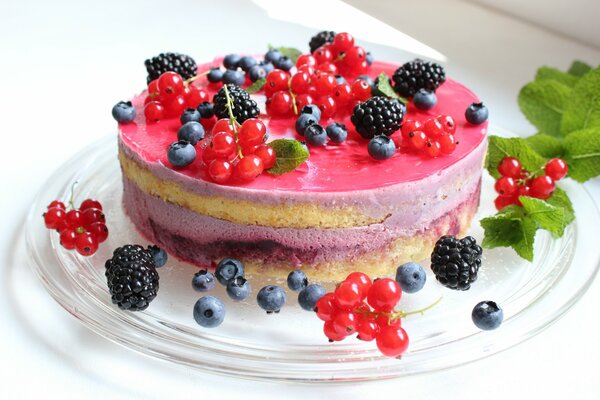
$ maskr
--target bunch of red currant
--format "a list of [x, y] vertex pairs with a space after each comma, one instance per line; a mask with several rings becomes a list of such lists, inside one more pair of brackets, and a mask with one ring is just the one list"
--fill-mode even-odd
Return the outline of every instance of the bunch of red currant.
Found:
[[401, 140], [400, 147], [410, 152], [424, 155], [431, 158], [437, 157], [443, 154], [451, 154], [455, 149], [458, 143], [454, 135], [456, 128], [455, 120], [450, 115], [440, 115], [436, 117], [428, 119], [423, 123], [416, 120], [406, 120], [401, 127]]
[[148, 84], [148, 95], [145, 100], [144, 114], [148, 122], [157, 122], [162, 119], [167, 118], [179, 117], [186, 108], [196, 108], [200, 103], [209, 101], [209, 96], [206, 91], [192, 84], [192, 80], [185, 81], [178, 73], [168, 71], [161, 74], [159, 78], [152, 81]]
[[316, 50], [314, 54], [302, 54], [296, 61], [297, 72], [293, 75], [279, 69], [272, 70], [267, 76], [264, 88], [267, 99], [267, 112], [274, 117], [287, 117], [293, 114], [297, 115], [304, 105], [315, 104], [320, 108], [322, 117], [329, 118], [349, 113], [357, 102], [367, 100], [371, 95], [371, 86], [366, 80], [358, 79], [351, 84], [347, 83], [345, 79], [338, 81], [336, 74], [352, 75], [364, 72], [367, 67], [364, 49], [358, 46], [354, 46], [354, 40], [349, 33], [340, 33], [335, 36], [333, 43], [327, 44]]
[[548, 199], [552, 195], [556, 188], [555, 182], [565, 177], [568, 171], [568, 167], [565, 161], [559, 158], [550, 159], [546, 164], [544, 168], [544, 174], [539, 175], [523, 169], [519, 160], [513, 157], [504, 157], [499, 164], [497, 168], [501, 176], [496, 182], [494, 187], [498, 195], [494, 202], [498, 211], [509, 205], [522, 205], [519, 200], [519, 196], [527, 196], [544, 200]]
[[212, 137], [208, 146], [203, 149], [202, 159], [207, 168], [208, 175], [215, 183], [225, 183], [233, 179], [247, 182], [253, 180], [265, 170], [275, 166], [276, 157], [274, 149], [265, 143], [266, 125], [259, 119], [251, 118], [246, 120], [240, 125], [228, 119], [219, 119], [212, 128]]
[[66, 210], [65, 204], [57, 200], [53, 201], [48, 205], [47, 210], [43, 215], [45, 226], [49, 229], [57, 230], [60, 235], [60, 242], [63, 247], [69, 250], [75, 250], [82, 255], [89, 256], [96, 252], [100, 243], [104, 242], [108, 236], [108, 229], [105, 223], [105, 216], [102, 211], [102, 205], [97, 200], [87, 199], [83, 201], [78, 209], [74, 208], [72, 198], [69, 204], [70, 211]]
[[340, 341], [347, 337], [356, 333], [359, 340], [370, 341], [375, 340], [378, 348], [382, 354], [392, 357], [398, 357], [407, 350], [409, 342], [408, 335], [401, 326], [401, 318], [409, 314], [394, 310], [402, 295], [402, 291], [398, 283], [394, 279], [383, 278], [372, 281], [366, 274], [359, 272], [353, 272], [337, 286], [334, 292], [327, 293], [316, 302], [315, 311], [318, 317], [325, 322], [323, 330], [330, 341]]

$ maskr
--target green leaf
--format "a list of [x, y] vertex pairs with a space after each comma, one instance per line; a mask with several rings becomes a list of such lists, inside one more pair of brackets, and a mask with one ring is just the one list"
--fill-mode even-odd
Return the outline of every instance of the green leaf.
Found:
[[407, 99], [401, 96], [396, 93], [392, 86], [389, 78], [386, 74], [382, 72], [377, 79], [377, 85], [376, 89], [381, 93], [386, 96], [392, 98], [397, 99], [405, 104], [409, 103]]
[[550, 67], [546, 66], [541, 66], [537, 71], [535, 78], [535, 80], [553, 80], [563, 84], [570, 87], [574, 86], [578, 82], [579, 77], [573, 75], [568, 73], [563, 72], [555, 68]]
[[270, 174], [281, 175], [294, 170], [308, 159], [309, 155], [308, 148], [299, 141], [291, 139], [278, 139], [268, 143], [274, 150], [276, 155], [276, 162], [274, 166], [267, 170]]
[[560, 129], [563, 135], [566, 136], [575, 131], [582, 130], [587, 128], [600, 127], [600, 67], [592, 70], [583, 76], [574, 87], [572, 93], [569, 97], [565, 105], [564, 113], [560, 125]]
[[266, 82], [266, 79], [264, 78], [260, 78], [249, 86], [246, 90], [247, 93], [251, 94], [256, 92], [263, 88]]
[[530, 218], [526, 217], [521, 220], [520, 228], [522, 235], [521, 240], [515, 243], [511, 246], [517, 253], [521, 257], [529, 261], [533, 261], [534, 253], [533, 254], [535, 234], [537, 230], [537, 223]]
[[279, 51], [283, 56], [286, 56], [291, 59], [294, 64], [295, 64], [298, 58], [302, 53], [301, 51], [295, 48], [289, 47], [275, 47], [271, 45], [268, 45], [269, 49], [275, 49]]
[[540, 80], [531, 82], [524, 86], [521, 90], [518, 96], [518, 102], [521, 110], [528, 120], [541, 131], [552, 136], [560, 136], [561, 132], [561, 118], [565, 109], [567, 101], [571, 94], [572, 88], [554, 80]]
[[564, 151], [562, 143], [560, 140], [552, 136], [543, 133], [540, 133], [524, 138], [528, 146], [544, 158], [548, 158], [561, 157]]
[[600, 127], [594, 127], [573, 132], [568, 136], [564, 140], [565, 153], [564, 158], [568, 165], [568, 176], [579, 182], [584, 182], [589, 179], [600, 175]]
[[527, 215], [527, 217], [533, 219], [539, 227], [548, 231], [555, 237], [560, 237], [564, 234], [564, 230], [566, 226], [563, 209], [552, 205], [543, 200], [530, 197], [520, 196], [519, 198]]
[[531, 171], [536, 171], [545, 165], [546, 159], [530, 148], [526, 140], [521, 138], [504, 138], [492, 135], [489, 138], [488, 150], [486, 160], [486, 168], [491, 175], [496, 178], [500, 177], [497, 168], [499, 164], [504, 157], [511, 156], [519, 159], [524, 169]]
[[522, 209], [517, 206], [508, 206], [494, 216], [482, 219], [480, 222], [484, 230], [485, 234], [482, 246], [486, 248], [505, 247], [511, 247], [516, 251], [519, 256], [530, 261], [533, 261], [533, 246], [535, 234], [537, 227], [536, 223], [525, 215]]
[[591, 70], [591, 66], [584, 62], [577, 60], [575, 60], [571, 65], [568, 71], [568, 73], [572, 75], [577, 77], [581, 77]]
[[560, 207], [563, 211], [564, 224], [566, 226], [573, 222], [575, 218], [574, 210], [571, 202], [565, 191], [557, 187], [552, 196], [546, 200], [547, 203], [555, 207]]

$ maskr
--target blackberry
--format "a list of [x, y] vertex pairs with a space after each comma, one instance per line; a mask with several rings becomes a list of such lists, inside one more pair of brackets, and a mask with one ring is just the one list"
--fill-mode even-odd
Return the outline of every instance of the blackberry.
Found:
[[370, 139], [377, 135], [385, 135], [389, 136], [399, 129], [404, 115], [405, 108], [397, 100], [384, 97], [375, 96], [361, 103], [357, 104], [354, 108], [351, 120], [359, 134], [366, 139]]
[[191, 78], [197, 74], [197, 65], [193, 58], [186, 55], [177, 53], [162, 53], [150, 59], [145, 60], [146, 71], [148, 72], [147, 83], [149, 83], [153, 80], [157, 79], [163, 72], [172, 71], [178, 73], [185, 80]]
[[311, 54], [315, 52], [318, 48], [324, 45], [324, 44], [333, 42], [334, 37], [336, 32], [330, 31], [321, 31], [312, 37], [309, 43], [310, 50]]
[[250, 95], [245, 90], [234, 84], [228, 84], [221, 88], [219, 91], [213, 98], [214, 110], [215, 115], [219, 118], [228, 118], [230, 117], [227, 105], [227, 100], [225, 92], [225, 88], [226, 86], [230, 97], [233, 103], [232, 112], [238, 123], [242, 123], [249, 118], [255, 118], [259, 113], [259, 109], [256, 102], [250, 98]]
[[126, 245], [116, 249], [113, 253], [112, 258], [106, 261], [105, 266], [106, 270], [105, 274], [109, 290], [112, 298], [112, 302], [117, 305], [120, 309], [132, 311], [140, 311], [146, 309], [152, 300], [156, 297], [159, 286], [159, 276], [156, 270], [156, 266], [152, 252], [138, 245]]
[[428, 62], [419, 59], [415, 59], [400, 66], [394, 73], [393, 78], [395, 91], [401, 95], [407, 97], [412, 97], [420, 89], [426, 89], [434, 92], [445, 80], [445, 71], [443, 67], [436, 63]]
[[431, 258], [431, 268], [437, 279], [441, 284], [449, 288], [459, 290], [468, 290], [470, 286], [477, 278], [477, 274], [481, 264], [482, 248], [478, 245], [473, 237], [469, 236], [459, 240], [453, 236], [442, 236], [436, 243]]

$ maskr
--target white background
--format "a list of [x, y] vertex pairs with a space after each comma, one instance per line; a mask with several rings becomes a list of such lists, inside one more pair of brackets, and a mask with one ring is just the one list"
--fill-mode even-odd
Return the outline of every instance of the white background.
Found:
[[[412, 398], [600, 398], [598, 326], [597, 306], [600, 302], [600, 284], [597, 279], [582, 300], [560, 321], [528, 342], [480, 362], [442, 372], [386, 382], [335, 386], [288, 386], [242, 381], [199, 374], [140, 356], [91, 333], [56, 304], [29, 271], [22, 241], [22, 221], [35, 192], [63, 161], [94, 140], [115, 131], [115, 123], [110, 116], [111, 105], [141, 89], [146, 80], [142, 60], [161, 51], [178, 51], [191, 54], [198, 60], [233, 51], [262, 52], [268, 43], [304, 48], [315, 27], [337, 29], [345, 22], [358, 39], [379, 34], [380, 41], [386, 43], [385, 31], [353, 23], [350, 11], [336, 3], [303, 1], [291, 3], [285, 17], [293, 22], [269, 19], [265, 11], [252, 2], [220, 1], [60, 1], [47, 2], [23, 0], [0, 3], [0, 146], [1, 150], [0, 249], [2, 274], [0, 296], [0, 398], [225, 398], [252, 399], [277, 394], [289, 398], [374, 398], [382, 395]], [[519, 88], [534, 76], [536, 67], [545, 64], [565, 69], [575, 57], [597, 66], [600, 62], [600, 48], [590, 47], [588, 25], [571, 26], [569, 32], [551, 27], [565, 2], [544, 2], [544, 13], [551, 17], [531, 25], [524, 17], [517, 18], [471, 2], [449, 1], [379, 1], [351, 0], [353, 4], [447, 56], [448, 74], [470, 86], [490, 107], [493, 123], [526, 134], [535, 132], [518, 111], [515, 99]], [[395, 38], [388, 48], [363, 42], [380, 57], [400, 62], [400, 52], [392, 47], [414, 47], [414, 43]], [[600, 15], [598, 2], [580, 2], [589, 8], [569, 10], [582, 16]], [[600, 198], [597, 179], [587, 186]]]

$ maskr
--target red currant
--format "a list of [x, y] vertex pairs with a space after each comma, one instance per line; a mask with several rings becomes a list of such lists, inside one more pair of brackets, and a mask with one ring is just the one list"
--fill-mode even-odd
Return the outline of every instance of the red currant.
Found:
[[298, 94], [304, 94], [308, 92], [311, 82], [310, 75], [306, 72], [297, 72], [290, 80], [290, 87], [293, 93]]
[[276, 164], [276, 154], [273, 148], [266, 144], [261, 144], [255, 148], [254, 154], [262, 160], [263, 164], [263, 168], [266, 170], [272, 167]]
[[352, 99], [353, 99], [353, 95], [352, 90], [350, 85], [346, 83], [342, 83], [337, 85], [334, 91], [333, 96], [338, 107], [344, 107], [349, 104]]
[[75, 229], [83, 225], [82, 217], [82, 213], [78, 210], [73, 210], [67, 211], [65, 219], [67, 227], [71, 229]]
[[556, 188], [554, 180], [550, 176], [545, 175], [534, 178], [531, 182], [530, 187], [531, 187], [530, 196], [536, 198], [544, 200], [550, 197]]
[[341, 334], [349, 335], [355, 332], [358, 324], [358, 319], [356, 315], [353, 311], [347, 310], [338, 310], [333, 313], [331, 321], [332, 321], [334, 330]]
[[206, 91], [194, 85], [190, 85], [187, 89], [185, 93], [185, 100], [188, 107], [195, 108], [203, 102], [210, 101], [210, 97]]
[[315, 305], [315, 311], [318, 318], [324, 321], [327, 321], [331, 320], [333, 312], [337, 309], [334, 298], [334, 294], [331, 292], [327, 293], [318, 300]]
[[456, 124], [454, 120], [451, 116], [442, 114], [436, 117], [436, 120], [439, 121], [443, 128], [446, 133], [450, 134], [454, 134], [456, 130]]
[[53, 200], [47, 207], [47, 209], [49, 209], [55, 207], [60, 208], [64, 210], [66, 209], [66, 208], [64, 203], [57, 200]]
[[525, 185], [521, 185], [520, 187], [519, 185], [517, 192], [517, 196], [530, 196], [531, 189], [530, 186]]
[[163, 97], [167, 98], [181, 94], [184, 92], [184, 82], [181, 76], [174, 72], [169, 71], [162, 74], [158, 79], [157, 86], [158, 90]]
[[223, 132], [228, 133], [232, 135], [234, 134], [234, 130], [232, 124], [231, 126], [230, 120], [225, 118], [226, 119], [219, 119], [214, 125], [212, 129], [212, 132], [216, 134], [216, 133]]
[[378, 334], [376, 340], [377, 346], [381, 353], [390, 357], [398, 357], [407, 350], [409, 343], [409, 338], [403, 328], [386, 327], [382, 329]]
[[144, 108], [144, 114], [147, 121], [151, 123], [157, 122], [164, 118], [165, 110], [162, 104], [157, 101], [150, 101]]
[[202, 154], [202, 161], [207, 165], [209, 165], [211, 161], [212, 161], [218, 158], [217, 154], [214, 152], [213, 148], [209, 146], [209, 147], [204, 148]]
[[297, 67], [297, 72], [306, 72], [309, 76], [311, 79], [317, 75], [316, 70], [314, 66], [304, 65]]
[[296, 97], [296, 103], [299, 110], [300, 110], [305, 106], [309, 104], [313, 104], [314, 102], [313, 98], [311, 95], [307, 94], [301, 94]]
[[361, 301], [365, 299], [372, 284], [370, 277], [366, 273], [355, 271], [357, 272], [353, 272], [346, 277], [345, 281], [354, 282], [359, 286], [361, 294]]
[[227, 182], [230, 178], [232, 174], [233, 169], [231, 165], [228, 161], [221, 159], [216, 159], [211, 161], [208, 168], [208, 173], [210, 177], [214, 182], [219, 183], [223, 183]]
[[521, 164], [516, 158], [512, 157], [504, 157], [501, 161], [497, 168], [499, 173], [503, 176], [510, 177], [515, 179], [520, 178], [522, 170]]
[[333, 93], [336, 87], [337, 83], [334, 75], [327, 73], [323, 73], [316, 77], [314, 83], [318, 96], [324, 96], [329, 95]]
[[266, 125], [259, 119], [255, 118], [251, 118], [246, 120], [242, 123], [241, 127], [238, 133], [238, 138], [242, 145], [246, 147], [253, 145], [257, 145], [263, 143], [265, 134], [267, 130]]
[[285, 117], [291, 114], [292, 108], [292, 97], [288, 91], [279, 91], [275, 92], [271, 98], [267, 100], [268, 109], [270, 115], [277, 117]]
[[368, 82], [362, 79], [358, 79], [351, 84], [352, 91], [353, 99], [360, 101], [365, 101], [372, 96], [371, 87]]
[[423, 127], [423, 130], [429, 138], [436, 138], [440, 136], [445, 132], [444, 127], [441, 122], [436, 119], [430, 119], [425, 122], [425, 123]]
[[332, 117], [335, 114], [337, 105], [333, 97], [329, 96], [320, 97], [315, 103], [321, 111], [322, 118], [325, 119]]
[[343, 333], [339, 333], [335, 330], [333, 324], [333, 320], [332, 322], [331, 320], [324, 323], [324, 327], [323, 328], [325, 336], [331, 341], [340, 341], [344, 339], [347, 335]]
[[392, 310], [400, 300], [402, 292], [400, 286], [395, 280], [388, 278], [380, 278], [382, 279], [377, 279], [373, 282], [371, 287], [368, 292], [367, 299], [368, 303], [377, 311], [387, 312]]
[[183, 96], [175, 96], [167, 101], [165, 105], [165, 116], [172, 118], [179, 117], [187, 107], [186, 101]]
[[415, 130], [417, 131], [411, 131], [408, 135], [409, 139], [408, 140], [411, 147], [415, 150], [419, 151], [423, 149], [424, 149], [428, 142], [427, 137], [425, 133], [419, 130]]
[[327, 74], [337, 75], [340, 72], [337, 66], [333, 63], [329, 62], [326, 62], [319, 65], [319, 72]]
[[237, 151], [237, 147], [236, 142], [234, 136], [229, 133], [223, 132], [219, 132], [214, 135], [212, 139], [211, 146], [215, 155], [222, 158], [226, 158]]
[[236, 166], [236, 174], [241, 180], [245, 181], [249, 181], [253, 180], [261, 174], [264, 170], [264, 166], [261, 158], [255, 155], [250, 155], [241, 159]]
[[70, 229], [66, 228], [68, 229], [63, 229], [60, 233], [60, 244], [66, 249], [71, 250], [75, 249], [75, 244], [76, 236], [77, 236], [74, 230]]
[[358, 305], [362, 300], [362, 292], [361, 287], [358, 283], [351, 281], [343, 281], [337, 287], [334, 292], [336, 302], [340, 308], [345, 309], [352, 309]]
[[298, 57], [298, 58], [296, 62], [296, 67], [298, 67], [306, 65], [311, 66], [315, 66], [317, 62], [314, 56], [310, 54], [303, 54]]
[[75, 227], [81, 226], [88, 227], [93, 223], [96, 222], [105, 222], [105, 216], [102, 211], [102, 210], [94, 208], [88, 208], [81, 213], [80, 224]]
[[516, 204], [518, 200], [516, 196], [504, 196], [500, 195], [494, 200], [494, 204], [497, 210], [501, 210], [505, 207]]
[[496, 181], [494, 187], [497, 193], [502, 196], [512, 196], [517, 192], [518, 186], [514, 179], [509, 177], [502, 177]]
[[359, 319], [357, 328], [356, 330], [358, 334], [357, 339], [365, 341], [371, 341], [375, 339], [379, 332], [380, 328], [376, 322], [370, 319], [365, 318], [363, 319]]
[[375, 318], [375, 321], [381, 329], [382, 328], [390, 327], [399, 328], [401, 325], [401, 319], [399, 318], [390, 318], [389, 316], [385, 315], [380, 315]]
[[553, 158], [546, 163], [545, 170], [546, 175], [550, 177], [555, 181], [559, 180], [566, 176], [568, 171], [568, 167], [565, 161], [559, 158]]
[[285, 71], [278, 69], [274, 69], [268, 74], [266, 78], [265, 89], [267, 92], [269, 94], [288, 89], [288, 85], [289, 75]]
[[439, 139], [439, 141], [441, 148], [442, 153], [447, 154], [451, 154], [456, 148], [457, 143], [454, 137], [454, 135], [450, 134], [445, 134], [447, 135], [442, 135]]
[[422, 125], [419, 121], [415, 120], [406, 120], [401, 126], [401, 131], [402, 137], [408, 140], [409, 138], [409, 134], [414, 131], [422, 129]]
[[334, 50], [339, 52], [348, 50], [350, 47], [354, 46], [354, 39], [352, 35], [346, 32], [342, 32], [335, 35], [333, 41], [331, 45]]
[[437, 141], [428, 141], [425, 147], [425, 153], [431, 158], [435, 158], [439, 156], [441, 152], [441, 146], [439, 142]]
[[98, 242], [98, 243], [102, 243], [107, 239], [109, 232], [107, 226], [102, 222], [94, 222], [88, 226], [87, 230], [95, 236]]
[[48, 229], [63, 229], [66, 225], [66, 212], [64, 209], [56, 207], [51, 207], [43, 214], [45, 225]]
[[316, 61], [317, 65], [319, 65], [325, 63], [330, 63], [333, 59], [333, 55], [329, 47], [330, 46], [324, 45], [319, 48], [315, 51], [313, 55]]
[[85, 199], [80, 205], [79, 209], [82, 211], [89, 208], [95, 208], [101, 210], [102, 210], [102, 206], [100, 202], [96, 200], [90, 199]]
[[148, 90], [147, 90], [149, 99], [157, 96], [159, 92], [158, 89], [158, 79], [155, 79], [148, 84]]
[[80, 255], [89, 256], [93, 254], [97, 251], [98, 245], [98, 241], [92, 233], [88, 232], [84, 232], [76, 236], [75, 244], [75, 248]]
[[360, 65], [364, 61], [366, 57], [366, 52], [362, 47], [358, 46], [353, 46], [345, 51], [344, 62], [352, 68], [354, 69], [355, 67]]

